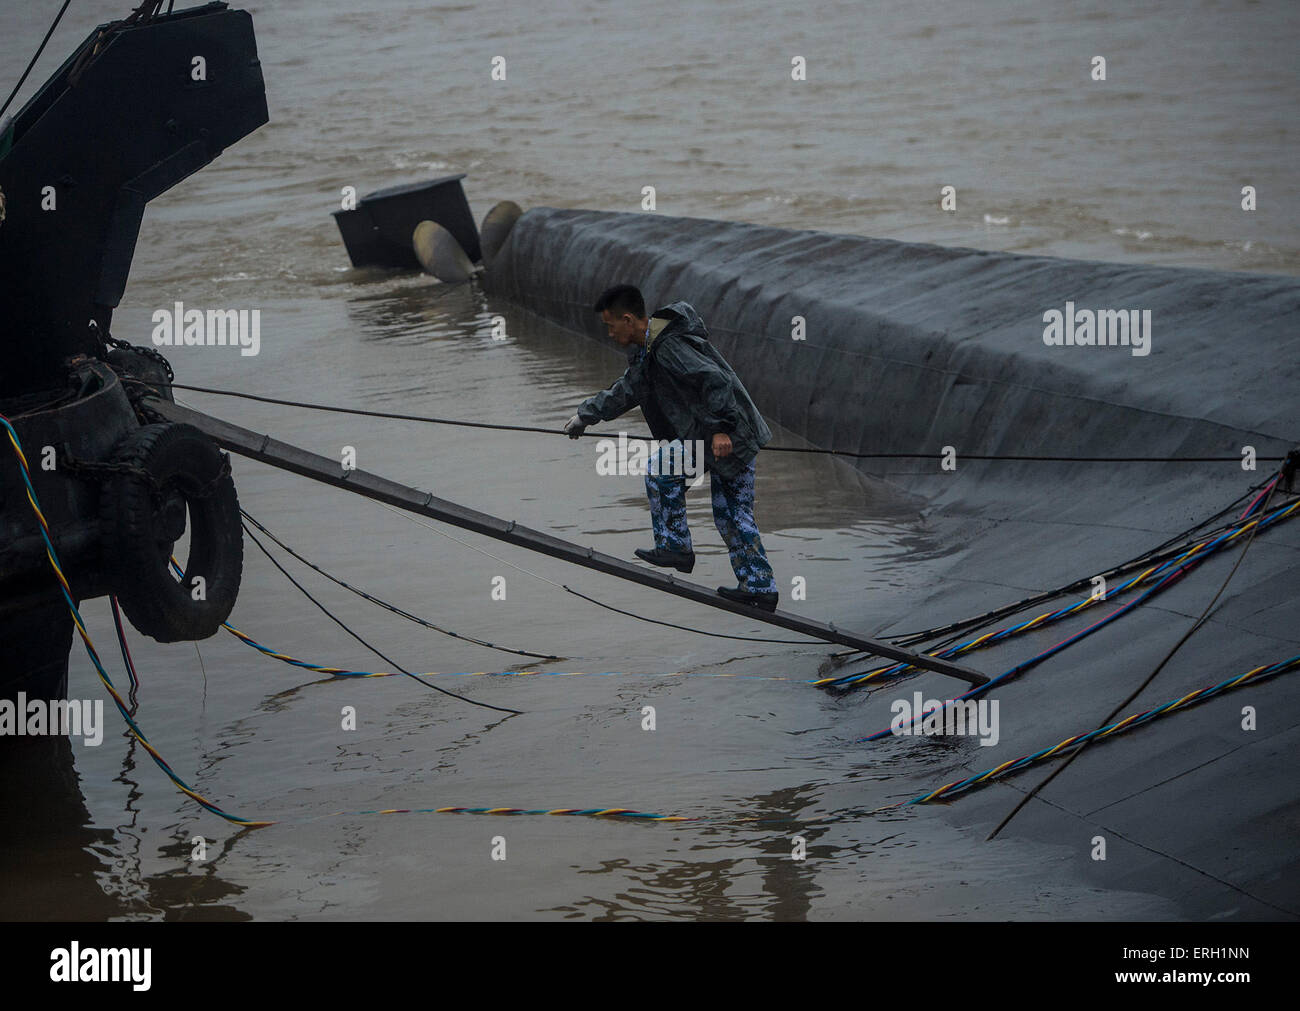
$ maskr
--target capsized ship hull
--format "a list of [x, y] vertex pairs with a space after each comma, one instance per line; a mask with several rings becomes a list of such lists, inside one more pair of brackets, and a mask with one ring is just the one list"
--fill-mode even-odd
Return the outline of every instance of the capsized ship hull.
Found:
[[[928, 459], [858, 461], [858, 466], [926, 496], [926, 524], [942, 551], [924, 563], [936, 576], [924, 586], [868, 596], [846, 622], [869, 614], [879, 637], [975, 615], [1131, 559], [1217, 511], [1269, 477], [1300, 438], [1300, 280], [1290, 277], [1065, 260], [657, 215], [534, 207], [520, 218], [486, 275], [491, 293], [604, 342], [592, 301], [608, 284], [631, 280], [655, 306], [683, 298], [696, 308], [764, 414], [819, 447], [858, 453], [928, 453]], [[1192, 918], [1288, 918], [1300, 911], [1300, 860], [1290, 831], [1300, 814], [1294, 771], [1300, 748], [1300, 676], [1297, 672], [1213, 700], [1089, 749], [1022, 812], [993, 846], [1026, 836], [1061, 847], [1102, 888], [1160, 894]], [[888, 756], [891, 793], [903, 800], [1092, 730], [1154, 670], [1227, 578], [1239, 548], [1215, 558], [1150, 603], [998, 689], [1002, 729], [996, 745], [927, 737], [859, 743], [865, 768]], [[1300, 521], [1262, 532], [1203, 627], [1132, 704], [1135, 713], [1300, 651]], [[1069, 303], [1095, 310], [1150, 310], [1149, 349], [1051, 344], [1047, 315]], [[1049, 767], [917, 811], [971, 828], [973, 844], [987, 834]], [[894, 698], [950, 699], [953, 687], [929, 673], [861, 699], [850, 718], [862, 735], [889, 727]], [[996, 675], [1067, 635], [1057, 626], [962, 658]], [[1226, 462], [1093, 463], [1076, 457], [1225, 457]], [[973, 455], [1042, 456], [1047, 461], [977, 461]], [[1122, 605], [1109, 603], [1066, 627], [1073, 630]], [[955, 470], [940, 467], [944, 446], [955, 450]]]

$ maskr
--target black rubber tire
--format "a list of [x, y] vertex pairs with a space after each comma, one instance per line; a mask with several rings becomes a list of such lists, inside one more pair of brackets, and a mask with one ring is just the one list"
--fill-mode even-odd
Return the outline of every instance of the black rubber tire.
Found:
[[[128, 473], [111, 474], [102, 489], [100, 516], [106, 567], [123, 610], [136, 630], [162, 643], [195, 640], [214, 636], [234, 608], [242, 578], [243, 542], [239, 506], [234, 483], [228, 472], [213, 484], [225, 465], [225, 456], [207, 435], [187, 424], [152, 424], [139, 427], [114, 448], [113, 462], [139, 467], [150, 474], [170, 501], [169, 513], [147, 481]], [[179, 499], [188, 507], [191, 527], [190, 552], [183, 581], [177, 582], [168, 565], [174, 541], [184, 529], [183, 516], [176, 532], [176, 504]], [[203, 576], [206, 600], [193, 600], [191, 576]]]

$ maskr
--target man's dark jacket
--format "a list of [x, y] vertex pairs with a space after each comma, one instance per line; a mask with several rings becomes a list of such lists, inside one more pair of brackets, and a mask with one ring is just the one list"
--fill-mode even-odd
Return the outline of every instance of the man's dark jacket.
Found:
[[[680, 300], [656, 311], [652, 318], [670, 320], [642, 354], [638, 346], [630, 357], [628, 369], [611, 387], [582, 402], [577, 415], [586, 424], [613, 420], [639, 405], [656, 440], [704, 441], [706, 468], [729, 480], [739, 475], [773, 435], [735, 372], [709, 340], [703, 321], [690, 304]], [[734, 451], [723, 459], [715, 459], [710, 445], [716, 433], [728, 434]]]

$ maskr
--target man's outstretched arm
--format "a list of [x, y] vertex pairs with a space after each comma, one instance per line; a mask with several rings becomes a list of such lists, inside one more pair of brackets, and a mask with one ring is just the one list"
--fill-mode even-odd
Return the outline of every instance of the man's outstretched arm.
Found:
[[565, 432], [572, 438], [577, 438], [587, 426], [600, 421], [612, 421], [641, 404], [641, 392], [643, 381], [641, 361], [628, 366], [624, 374], [607, 389], [583, 401], [576, 413], [565, 426]]

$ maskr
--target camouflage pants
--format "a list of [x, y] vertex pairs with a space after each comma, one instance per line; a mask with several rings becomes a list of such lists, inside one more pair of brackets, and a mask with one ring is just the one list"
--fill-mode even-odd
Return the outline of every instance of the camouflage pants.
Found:
[[[773, 571], [767, 559], [753, 515], [755, 466], [753, 462], [734, 480], [725, 479], [713, 470], [709, 473], [715, 525], [727, 546], [732, 567], [741, 589], [757, 593], [777, 592]], [[686, 479], [679, 476], [660, 476], [653, 465], [645, 478], [656, 547], [676, 551], [689, 552], [693, 550], [686, 514]]]

